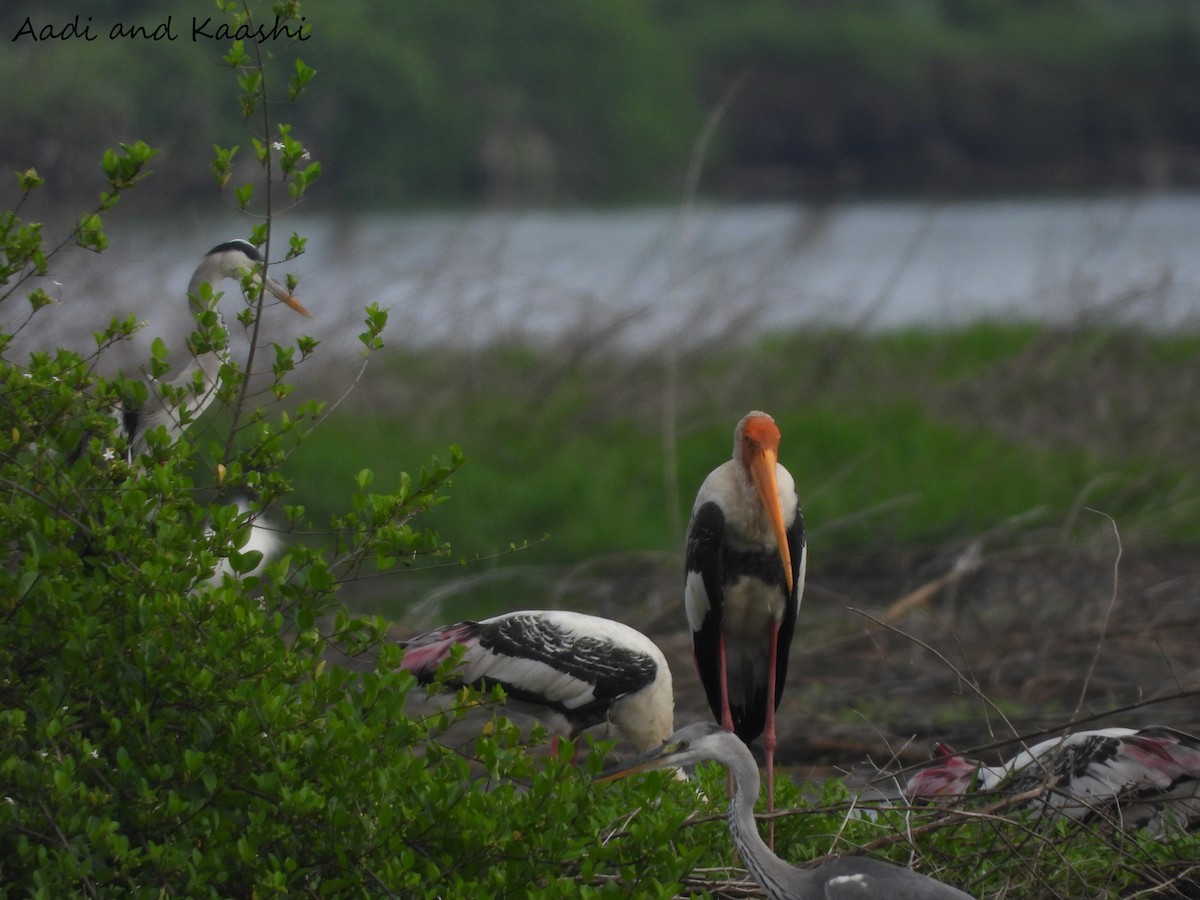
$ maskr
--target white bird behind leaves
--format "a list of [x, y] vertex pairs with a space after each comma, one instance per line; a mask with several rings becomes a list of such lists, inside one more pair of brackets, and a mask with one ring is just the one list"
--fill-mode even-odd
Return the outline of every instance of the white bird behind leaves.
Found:
[[[145, 448], [145, 436], [153, 428], [164, 426], [171, 441], [176, 440], [188, 425], [202, 414], [216, 396], [221, 368], [227, 358], [228, 348], [197, 349], [189, 346], [190, 360], [166, 385], [169, 391], [151, 381], [146, 401], [136, 407], [128, 407], [120, 411], [119, 422], [127, 441], [127, 457], [130, 462], [136, 461]], [[227, 279], [239, 280], [248, 275], [291, 309], [307, 318], [312, 315], [285, 287], [260, 271], [264, 261], [258, 250], [247, 241], [238, 239], [220, 244], [205, 255], [191, 276], [187, 290], [188, 307], [195, 313], [203, 312], [206, 285], [215, 292], [216, 285]], [[180, 403], [165, 395], [179, 391], [187, 392], [187, 398]]]

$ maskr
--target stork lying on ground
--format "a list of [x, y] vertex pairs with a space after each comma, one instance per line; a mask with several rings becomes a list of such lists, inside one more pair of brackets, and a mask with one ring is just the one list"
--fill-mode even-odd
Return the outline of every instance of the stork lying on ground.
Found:
[[935, 745], [936, 763], [910, 777], [905, 791], [911, 801], [983, 791], [1019, 794], [1045, 785], [1045, 791], [1030, 804], [1042, 814], [1086, 821], [1101, 816], [1111, 816], [1127, 827], [1141, 827], [1156, 833], [1175, 827], [1191, 828], [1200, 823], [1200, 738], [1158, 725], [1137, 730], [1117, 727], [1072, 733], [1038, 743], [1001, 765], [989, 766], [970, 760], [943, 744]]

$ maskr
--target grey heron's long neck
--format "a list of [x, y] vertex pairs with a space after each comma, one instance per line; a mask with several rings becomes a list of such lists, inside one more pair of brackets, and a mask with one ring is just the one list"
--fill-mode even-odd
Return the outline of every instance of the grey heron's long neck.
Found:
[[[192, 385], [197, 369], [203, 373], [205, 388], [203, 393], [184, 405], [192, 418], [199, 416], [214, 398], [222, 365], [225, 361], [227, 353], [223, 351], [208, 351], [192, 355], [192, 360], [171, 383], [173, 387]], [[221, 274], [212, 275], [202, 266], [193, 275], [188, 286], [189, 307], [194, 313], [197, 308], [196, 301], [189, 299], [198, 296], [202, 284], [207, 283], [211, 285], [222, 277]]]
[[809, 873], [788, 864], [775, 855], [759, 834], [753, 813], [760, 786], [759, 770], [747, 750], [727, 764], [734, 779], [734, 796], [729, 808], [728, 818], [731, 835], [751, 875], [773, 900], [802, 900], [807, 897], [818, 898], [821, 894], [811, 894], [804, 890], [803, 882]]

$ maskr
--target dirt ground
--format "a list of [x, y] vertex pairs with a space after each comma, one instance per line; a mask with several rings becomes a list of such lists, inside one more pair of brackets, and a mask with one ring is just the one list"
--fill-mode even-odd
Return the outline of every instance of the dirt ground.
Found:
[[[786, 690], [778, 712], [780, 764], [806, 776], [846, 772], [867, 764], [893, 770], [923, 762], [937, 739], [988, 761], [1015, 754], [1016, 738], [1034, 739], [1047, 729], [1164, 724], [1186, 731], [1200, 731], [1200, 564], [1192, 551], [1122, 552], [1115, 536], [1092, 547], [1043, 541], [997, 550], [978, 545], [950, 548], [920, 556], [884, 557], [809, 576], [792, 647]], [[589, 611], [627, 620], [654, 638], [668, 657], [675, 683], [677, 725], [711, 717], [691, 659], [691, 638], [684, 619], [677, 574], [652, 560], [644, 566], [622, 564], [620, 575], [602, 566], [572, 575], [559, 594]], [[623, 609], [629, 596], [645, 597], [644, 612], [633, 618]]]
[[[1143, 552], [1121, 549], [1115, 532], [1088, 544], [1064, 543], [1043, 532], [995, 549], [982, 541], [920, 553], [884, 554], [809, 573], [792, 646], [786, 688], [778, 713], [778, 764], [800, 778], [899, 771], [929, 761], [932, 744], [939, 740], [988, 763], [1016, 754], [1022, 738], [1031, 741], [1063, 729], [1161, 724], [1196, 733], [1200, 725], [1200, 559], [1189, 550]], [[712, 716], [693, 666], [691, 638], [682, 607], [679, 561], [669, 554], [596, 560], [566, 571], [523, 573], [504, 594], [539, 599], [510, 606], [575, 609], [625, 621], [652, 637], [665, 652], [674, 678], [677, 727]], [[443, 608], [395, 625], [397, 637], [456, 619]]]

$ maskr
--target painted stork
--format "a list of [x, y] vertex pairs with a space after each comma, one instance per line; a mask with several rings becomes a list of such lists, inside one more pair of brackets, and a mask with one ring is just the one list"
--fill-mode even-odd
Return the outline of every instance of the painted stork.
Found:
[[[120, 411], [119, 421], [127, 442], [127, 459], [133, 463], [144, 448], [146, 432], [160, 425], [164, 425], [172, 438], [177, 438], [189, 422], [201, 415], [215, 397], [221, 369], [227, 358], [227, 351], [214, 349], [201, 352], [192, 351], [192, 360], [168, 385], [175, 389], [201, 387], [190, 399], [176, 403], [167, 400], [151, 386], [150, 398], [138, 408], [125, 408]], [[310, 313], [286, 288], [262, 273], [263, 258], [257, 249], [247, 241], [238, 239], [219, 244], [206, 254], [190, 277], [187, 294], [193, 312], [202, 311], [201, 287], [206, 284], [213, 288], [224, 279], [241, 279], [250, 273], [255, 284], [259, 284], [293, 310], [311, 318]]]
[[732, 458], [710, 473], [701, 485], [692, 510], [686, 549], [685, 609], [693, 635], [695, 663], [716, 721], [747, 743], [763, 734], [766, 760], [768, 810], [774, 810], [775, 713], [785, 684], [789, 651], [804, 582], [807, 555], [803, 519], [791, 473], [777, 462], [780, 432], [771, 416], [754, 410], [736, 425]]
[[1031, 802], [1041, 813], [1085, 822], [1101, 815], [1111, 816], [1127, 827], [1160, 833], [1172, 827], [1194, 828], [1200, 821], [1200, 738], [1166, 727], [1154, 726], [1137, 730], [1118, 727], [1078, 732], [1040, 742], [999, 766], [988, 766], [969, 760], [942, 743], [935, 746], [936, 763], [912, 776], [905, 791], [911, 800], [924, 800], [985, 790], [1015, 795], [1046, 785], [1046, 792]]
[[839, 857], [813, 869], [796, 868], [776, 856], [759, 835], [752, 810], [759, 791], [759, 774], [753, 757], [743, 742], [720, 726], [710, 723], [696, 723], [678, 730], [663, 746], [598, 775], [596, 783], [608, 782], [651, 769], [678, 767], [712, 759], [727, 767], [735, 786], [727, 817], [731, 836], [752, 877], [773, 900], [872, 900], [970, 900], [969, 894], [920, 873], [876, 859], [861, 857]]
[[461, 667], [453, 676], [451, 684], [469, 684], [486, 689], [498, 684], [506, 692], [508, 706], [542, 720], [557, 741], [560, 736], [574, 737], [587, 728], [609, 721], [640, 751], [660, 744], [673, 729], [674, 700], [671, 675], [666, 659], [654, 642], [632, 627], [604, 618], [563, 610], [512, 612], [477, 622], [461, 622], [400, 642], [406, 650], [402, 666], [427, 684], [458, 644], [465, 647]]

